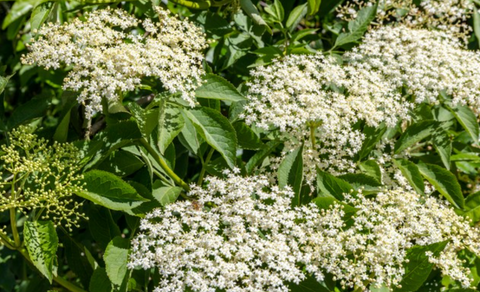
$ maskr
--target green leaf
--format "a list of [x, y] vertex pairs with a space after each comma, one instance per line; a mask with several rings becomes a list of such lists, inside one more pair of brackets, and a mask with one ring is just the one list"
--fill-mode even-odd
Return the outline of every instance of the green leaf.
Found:
[[9, 81], [9, 79], [14, 75], [10, 75], [8, 76], [0, 76], [0, 95], [4, 91]]
[[88, 228], [94, 240], [100, 245], [102, 249], [105, 249], [110, 241], [115, 237], [122, 235], [119, 228], [113, 219], [110, 210], [102, 207], [91, 204], [88, 214]]
[[23, 104], [19, 106], [15, 109], [10, 117], [7, 122], [8, 129], [12, 129], [26, 121], [45, 115], [47, 110], [50, 105], [50, 98], [38, 97], [39, 98], [34, 98]]
[[471, 223], [475, 224], [480, 221], [480, 192], [476, 192], [476, 193], [471, 194], [466, 198], [465, 203], [465, 209], [464, 216], [465, 216], [469, 217], [473, 222]]
[[188, 117], [182, 112], [182, 115], [184, 115], [184, 123], [185, 123], [180, 135], [179, 134], [179, 139], [182, 144], [194, 154], [198, 154], [198, 151], [202, 142], [199, 138], [196, 131], [195, 127]]
[[236, 122], [232, 123], [237, 135], [238, 145], [239, 143], [240, 148], [251, 150], [255, 150], [259, 149], [264, 145], [263, 143], [256, 133], [248, 126], [243, 122]]
[[186, 111], [186, 114], [195, 126], [197, 130], [207, 143], [220, 153], [231, 169], [235, 166], [236, 156], [237, 140], [235, 130], [227, 118], [222, 115], [217, 111], [209, 108], [201, 107], [203, 108]]
[[417, 166], [413, 163], [409, 161], [404, 159], [400, 159], [396, 160], [394, 158], [393, 162], [397, 168], [399, 168], [403, 175], [418, 194], [420, 194], [424, 195], [424, 188], [425, 190], [424, 182], [423, 178]]
[[387, 129], [386, 127], [382, 127], [378, 129], [373, 127], [366, 127], [364, 131], [366, 138], [363, 143], [361, 148], [357, 155], [358, 155], [358, 160], [361, 160], [369, 155], [371, 151], [375, 148], [376, 144], [380, 141]]
[[53, 2], [47, 2], [41, 4], [34, 8], [29, 21], [30, 23], [30, 29], [33, 31], [39, 29], [47, 19], [52, 10], [53, 6]]
[[265, 7], [265, 12], [266, 12], [272, 16], [276, 22], [282, 22], [284, 18], [285, 15], [284, 10], [282, 3], [278, 0], [274, 0], [274, 3]]
[[183, 190], [181, 187], [171, 186], [165, 186], [159, 181], [158, 181], [154, 183], [153, 188], [152, 194], [155, 199], [163, 206], [165, 206], [171, 203], [175, 202], [178, 197]]
[[360, 164], [359, 165], [360, 169], [367, 175], [371, 177], [372, 177], [379, 182], [383, 181], [382, 180], [382, 175], [381, 170], [379, 166], [375, 161], [376, 160], [368, 160], [364, 162], [363, 162]]
[[129, 240], [121, 237], [117, 236], [109, 243], [106, 249], [103, 257], [105, 261], [105, 269], [109, 279], [113, 285], [121, 286], [128, 271], [127, 267], [130, 244]]
[[378, 0], [374, 5], [365, 7], [360, 10], [356, 18], [348, 23], [348, 27], [349, 33], [341, 33], [336, 39], [334, 47], [341, 46], [350, 43], [355, 42], [360, 39], [367, 30], [369, 25], [376, 15], [378, 4]]
[[439, 255], [444, 249], [448, 242], [449, 241], [445, 241], [423, 246], [417, 246], [410, 248], [407, 252], [407, 258], [409, 262], [404, 264], [405, 266], [405, 273], [400, 284], [402, 288], [398, 288], [393, 291], [399, 292], [417, 291], [427, 279], [434, 265], [435, 264], [430, 263], [427, 256], [426, 257], [426, 252], [432, 252], [434, 257], [438, 257]]
[[306, 15], [308, 11], [307, 3], [305, 3], [294, 8], [290, 13], [288, 18], [286, 22], [286, 26], [289, 31], [292, 32], [294, 31], [300, 22]]
[[336, 177], [326, 172], [324, 172], [317, 168], [317, 188], [319, 197], [331, 197], [335, 198], [339, 200], [344, 200], [344, 193], [350, 193], [354, 188], [346, 181], [342, 179]]
[[367, 190], [371, 189], [372, 190], [376, 190], [378, 186], [379, 187], [382, 186], [381, 182], [377, 180], [373, 177], [362, 173], [348, 173], [337, 177], [340, 179], [343, 179], [349, 183], [356, 189], [363, 187]]
[[287, 185], [291, 186], [295, 194], [295, 203], [300, 203], [300, 194], [304, 177], [303, 172], [303, 145], [288, 153], [280, 164], [278, 170], [278, 179], [279, 187], [282, 188], [286, 187]]
[[69, 125], [70, 121], [70, 111], [68, 111], [62, 119], [60, 123], [57, 127], [54, 134], [53, 139], [58, 142], [63, 143], [67, 142]]
[[230, 82], [223, 78], [217, 75], [213, 74], [206, 74], [204, 78], [204, 82], [195, 92], [196, 98], [218, 99], [220, 100], [237, 102], [240, 101], [245, 100], [245, 98]]
[[104, 171], [110, 172], [122, 177], [127, 176], [132, 174], [144, 166], [143, 161], [135, 155], [129, 152], [121, 150], [116, 150], [118, 151], [113, 152], [100, 164], [99, 164], [97, 168]]
[[160, 113], [158, 127], [158, 148], [162, 154], [165, 154], [165, 151], [170, 144], [173, 140], [182, 130], [185, 124], [183, 116], [178, 108], [164, 106], [160, 108]]
[[263, 26], [268, 30], [271, 35], [272, 31], [265, 21], [261, 16], [258, 10], [251, 0], [240, 0], [240, 5], [247, 15], [257, 24], [261, 26]]
[[343, 210], [344, 210], [346, 214], [351, 214], [355, 213], [357, 209], [341, 201], [340, 201], [333, 197], [318, 197], [312, 200], [312, 202], [316, 204], [320, 209], [330, 209], [335, 203], [344, 206]]
[[331, 290], [326, 287], [324, 283], [320, 283], [312, 276], [308, 276], [307, 279], [299, 283], [298, 285], [293, 283], [289, 283], [289, 288], [291, 292], [330, 292]]
[[464, 209], [465, 203], [460, 184], [458, 182], [455, 176], [449, 171], [437, 165], [420, 163], [417, 165], [422, 176], [430, 182], [435, 188], [438, 191], [451, 203], [457, 208]]
[[446, 169], [450, 170], [450, 160], [452, 149], [452, 142], [448, 134], [444, 129], [438, 128], [436, 132], [433, 136], [433, 145], [440, 157]]
[[[83, 245], [79, 243], [69, 236], [65, 235], [66, 236], [62, 236], [61, 241], [65, 249], [64, 253], [68, 264], [69, 269], [79, 277], [83, 286], [88, 287], [95, 267], [90, 263], [89, 258], [85, 255], [90, 254]], [[96, 262], [93, 263], [96, 264]]]
[[11, 7], [9, 12], [5, 18], [2, 25], [2, 30], [5, 30], [10, 24], [19, 19], [27, 14], [36, 6], [42, 3], [48, 1], [46, 0], [17, 0]]
[[462, 126], [469, 134], [472, 138], [475, 144], [478, 144], [479, 141], [480, 131], [476, 116], [470, 108], [466, 106], [457, 105], [456, 107], [451, 109], [452, 112], [458, 121]]
[[322, 0], [307, 0], [308, 6], [309, 15], [315, 15], [319, 10]]
[[263, 147], [252, 156], [245, 166], [245, 167], [247, 174], [251, 174], [255, 167], [263, 162], [263, 161], [280, 143], [280, 141], [275, 140], [265, 143], [267, 144]]
[[33, 221], [35, 222], [26, 221], [24, 227], [24, 233], [25, 245], [32, 261], [34, 265], [49, 281], [51, 283], [54, 276], [56, 276], [56, 253], [58, 246], [58, 237], [53, 224], [51, 221]]
[[108, 172], [97, 170], [93, 170], [84, 174], [83, 182], [85, 183], [84, 189], [76, 194], [80, 196], [104, 207], [114, 210], [127, 211], [139, 206], [143, 202], [148, 201], [148, 200], [138, 195], [135, 189], [127, 183], [118, 177]]
[[395, 145], [394, 150], [395, 154], [397, 154], [432, 135], [438, 127], [439, 123], [431, 120], [421, 121], [421, 122], [410, 125], [400, 137], [397, 141]]
[[94, 270], [92, 277], [90, 281], [89, 290], [91, 292], [109, 292], [113, 291], [112, 283], [110, 281], [106, 272], [104, 268], [98, 267]]
[[477, 42], [480, 47], [480, 15], [477, 8], [474, 12], [473, 15], [473, 27], [474, 31], [477, 41]]

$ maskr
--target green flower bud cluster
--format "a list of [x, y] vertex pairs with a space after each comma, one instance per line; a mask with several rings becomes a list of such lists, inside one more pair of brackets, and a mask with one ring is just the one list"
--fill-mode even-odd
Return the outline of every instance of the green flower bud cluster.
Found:
[[79, 172], [80, 152], [73, 144], [55, 142], [49, 146], [46, 140], [32, 133], [29, 127], [22, 126], [12, 131], [8, 137], [8, 144], [1, 147], [2, 151], [0, 158], [0, 173], [4, 181], [0, 184], [0, 213], [13, 208], [19, 210], [27, 216], [31, 216], [33, 219], [52, 220], [56, 226], [61, 225], [71, 230], [72, 226], [78, 226], [79, 218], [86, 218], [81, 211], [82, 203], [75, 201], [72, 195], [83, 189], [82, 176]]

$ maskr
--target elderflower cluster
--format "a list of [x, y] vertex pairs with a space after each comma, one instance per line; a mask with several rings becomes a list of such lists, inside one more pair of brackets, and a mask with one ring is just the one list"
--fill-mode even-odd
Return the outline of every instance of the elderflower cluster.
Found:
[[307, 236], [306, 242], [301, 251], [311, 255], [311, 265], [318, 266], [321, 271], [330, 273], [344, 286], [361, 288], [386, 286], [392, 288], [400, 284], [405, 273], [407, 250], [414, 246], [424, 246], [447, 241], [445, 249], [438, 253], [426, 252], [429, 261], [445, 275], [458, 282], [464, 287], [469, 287], [472, 280], [469, 276], [470, 271], [457, 255], [459, 251], [468, 250], [480, 256], [480, 229], [470, 226], [468, 221], [457, 215], [445, 202], [430, 196], [423, 197], [413, 192], [398, 189], [380, 192], [373, 198], [367, 198], [360, 193], [355, 196], [346, 195], [345, 201], [351, 206], [337, 203], [321, 213], [308, 227], [302, 226]]
[[443, 32], [420, 29], [411, 29], [404, 26], [395, 27], [387, 26], [368, 32], [365, 37], [362, 44], [345, 54], [345, 57], [354, 67], [374, 71], [386, 78], [393, 88], [405, 89], [407, 94], [411, 95], [416, 103], [426, 102], [436, 104], [440, 102], [440, 94], [444, 92], [453, 97], [453, 105], [460, 104], [470, 106], [478, 115], [480, 106], [480, 53], [463, 49], [460, 43], [448, 34]]
[[300, 248], [300, 238], [304, 237], [303, 232], [295, 223], [299, 215], [290, 208], [293, 192], [288, 189], [281, 190], [276, 186], [270, 185], [267, 177], [255, 176], [246, 178], [230, 172], [226, 172], [226, 179], [210, 177], [206, 188], [194, 186], [188, 196], [197, 197], [195, 201], [181, 201], [168, 205], [163, 209], [157, 209], [147, 215], [141, 222], [140, 228], [143, 232], [132, 239], [132, 251], [130, 257], [129, 268], [140, 267], [144, 269], [157, 268], [161, 276], [160, 285], [153, 291], [160, 292], [177, 292], [190, 291], [213, 292], [218, 290], [235, 292], [258, 291], [284, 292], [289, 291], [287, 282], [299, 283], [306, 277], [296, 263], [303, 258]]
[[[462, 38], [465, 42], [472, 29], [467, 22], [474, 11], [475, 6], [472, 0], [422, 0], [418, 1], [412, 0], [380, 0], [378, 7], [375, 21], [373, 22], [377, 25], [381, 25], [392, 21], [413, 28], [431, 28], [443, 31], [453, 35], [458, 38]], [[341, 6], [337, 9], [338, 15], [341, 19], [348, 20], [355, 19], [359, 10], [364, 7], [374, 5], [377, 0], [354, 0]]]
[[83, 186], [81, 182], [82, 175], [78, 174], [79, 168], [79, 150], [72, 144], [65, 143], [61, 144], [56, 142], [52, 145], [48, 145], [46, 140], [31, 133], [29, 127], [20, 127], [13, 130], [9, 136], [8, 144], [1, 147], [3, 153], [0, 158], [3, 164], [0, 170], [3, 180], [0, 186], [0, 212], [14, 208], [26, 213], [34, 210], [34, 216], [46, 220], [52, 220], [55, 225], [62, 225], [70, 229], [77, 224], [78, 220], [84, 216], [81, 212], [82, 203], [74, 201], [72, 195], [82, 190]]
[[[70, 70], [62, 85], [65, 90], [79, 91], [78, 101], [85, 105], [87, 118], [90, 119], [93, 114], [102, 110], [102, 97], [109, 102], [121, 100], [122, 92], [132, 91], [140, 84], [143, 77], [154, 77], [159, 79], [164, 89], [173, 94], [180, 94], [192, 107], [196, 103], [194, 94], [195, 88], [201, 84], [204, 73], [202, 66], [202, 51], [207, 45], [204, 33], [191, 22], [169, 16], [167, 11], [157, 6], [159, 22], [153, 22], [149, 19], [142, 21], [120, 9], [113, 10], [109, 9], [99, 10], [85, 14], [84, 20], [77, 18], [70, 23], [45, 25], [38, 32], [38, 39], [33, 41], [28, 47], [30, 52], [21, 58], [24, 64], [38, 65], [47, 69], [65, 67]], [[141, 24], [146, 33], [140, 34], [138, 28]]]
[[349, 65], [341, 66], [332, 59], [316, 53], [316, 55], [292, 55], [276, 60], [270, 65], [258, 67], [251, 71], [252, 80], [248, 83], [249, 91], [247, 97], [248, 101], [243, 116], [246, 122], [265, 129], [278, 128], [282, 134], [289, 137], [286, 147], [288, 152], [304, 142], [304, 156], [307, 173], [307, 182], [312, 181], [317, 167], [335, 172], [354, 171], [355, 165], [351, 159], [361, 148], [364, 138], [363, 133], [354, 127], [355, 123], [362, 121], [369, 126], [376, 127], [383, 123], [393, 127], [400, 119], [409, 120], [408, 112], [411, 107], [410, 103], [406, 102], [398, 91], [392, 89], [391, 83], [375, 71]]

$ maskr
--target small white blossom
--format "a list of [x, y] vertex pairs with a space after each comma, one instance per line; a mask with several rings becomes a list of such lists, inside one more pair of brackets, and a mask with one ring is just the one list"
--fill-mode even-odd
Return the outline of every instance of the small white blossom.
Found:
[[[143, 77], [157, 77], [164, 88], [172, 94], [180, 94], [191, 106], [195, 106], [194, 90], [201, 84], [204, 73], [202, 66], [203, 55], [202, 51], [207, 45], [204, 33], [192, 23], [187, 20], [182, 20], [169, 16], [167, 11], [157, 7], [159, 22], [153, 22], [147, 19], [142, 22], [121, 9], [111, 10], [112, 9], [99, 10], [85, 14], [85, 21], [77, 18], [71, 22], [60, 25], [51, 23], [41, 28], [38, 32], [39, 37], [28, 46], [30, 52], [21, 59], [24, 64], [38, 65], [47, 69], [65, 67], [71, 69], [64, 81], [63, 88], [67, 90], [80, 91], [79, 102], [85, 105], [87, 118], [102, 110], [102, 97], [113, 102], [121, 99], [122, 93], [134, 90], [140, 84]], [[137, 28], [141, 24], [147, 33], [139, 35]]]

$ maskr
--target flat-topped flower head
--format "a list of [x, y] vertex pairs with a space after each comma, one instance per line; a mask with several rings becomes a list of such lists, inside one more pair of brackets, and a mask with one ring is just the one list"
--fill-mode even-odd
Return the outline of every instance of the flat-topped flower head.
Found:
[[391, 86], [398, 88], [404, 88], [408, 94], [413, 96], [413, 101], [417, 103], [425, 102], [435, 104], [441, 101], [440, 95], [442, 91], [453, 97], [453, 105], [460, 104], [470, 106], [478, 115], [480, 106], [480, 56], [478, 52], [464, 49], [460, 42], [449, 34], [441, 31], [432, 31], [424, 29], [412, 29], [405, 26], [392, 27], [386, 26], [369, 32], [363, 39], [363, 43], [352, 51], [345, 54], [345, 58], [355, 67], [377, 72], [390, 82]]
[[[331, 273], [343, 286], [354, 287], [379, 287], [383, 285], [392, 289], [399, 286], [405, 274], [405, 265], [407, 261], [407, 250], [415, 246], [425, 246], [433, 244], [447, 244], [441, 252], [429, 252], [425, 254], [431, 263], [445, 275], [458, 282], [465, 288], [471, 286], [470, 270], [464, 266], [464, 261], [458, 256], [462, 249], [480, 255], [480, 229], [470, 226], [469, 221], [455, 213], [448, 203], [431, 196], [421, 196], [411, 191], [398, 189], [383, 191], [371, 199], [360, 194], [355, 197], [347, 194], [346, 201], [351, 207], [336, 204], [326, 210], [311, 223], [311, 227], [301, 226], [309, 236], [302, 251], [312, 255], [312, 265], [318, 266], [320, 271]], [[350, 225], [346, 226], [346, 211], [351, 216]]]
[[225, 179], [210, 177], [205, 188], [194, 186], [189, 194], [197, 199], [193, 201], [179, 201], [148, 214], [141, 222], [140, 230], [144, 231], [133, 239], [129, 268], [140, 267], [146, 269], [156, 267], [160, 274], [160, 285], [153, 291], [160, 292], [178, 292], [187, 290], [199, 292], [224, 290], [222, 291], [250, 292], [257, 291], [288, 292], [288, 282], [298, 283], [306, 277], [297, 265], [297, 261], [303, 259], [299, 250], [300, 239], [304, 235], [294, 222], [298, 215], [290, 207], [293, 194], [288, 188], [280, 191], [278, 187], [270, 185], [267, 178], [261, 176], [243, 177], [227, 171]]
[[411, 105], [403, 100], [399, 92], [381, 74], [358, 67], [337, 64], [334, 59], [316, 53], [315, 55], [291, 55], [276, 60], [270, 65], [257, 67], [251, 71], [252, 80], [248, 83], [249, 89], [247, 97], [248, 101], [243, 116], [247, 123], [266, 129], [276, 128], [288, 137], [287, 149], [293, 149], [303, 142], [307, 143], [305, 161], [311, 161], [309, 169], [311, 174], [307, 180], [312, 181], [316, 167], [327, 169], [333, 166], [332, 171], [343, 172], [353, 170], [355, 166], [351, 159], [361, 148], [364, 136], [360, 130], [354, 128], [354, 124], [361, 121], [369, 126], [376, 127], [383, 123], [393, 127], [399, 119], [408, 119], [408, 111]]
[[79, 171], [80, 152], [74, 145], [67, 143], [54, 143], [48, 146], [47, 141], [30, 132], [29, 128], [23, 126], [13, 130], [9, 136], [9, 144], [1, 147], [4, 153], [0, 156], [3, 166], [0, 170], [0, 174], [5, 178], [0, 187], [0, 212], [14, 208], [26, 213], [34, 210], [39, 219], [52, 220], [55, 225], [62, 225], [70, 229], [77, 224], [79, 219], [85, 217], [81, 211], [82, 203], [77, 202], [72, 198], [73, 194], [83, 190], [82, 177]]
[[374, 26], [385, 25], [403, 25], [412, 28], [437, 30], [446, 32], [462, 40], [467, 44], [467, 39], [472, 30], [467, 21], [473, 13], [475, 8], [473, 1], [469, 0], [385, 0], [379, 1], [375, 0], [353, 0], [337, 8], [338, 16], [346, 20], [355, 19], [358, 15], [358, 11], [364, 7], [373, 5], [378, 1], [378, 7], [374, 22]]
[[[192, 107], [196, 103], [194, 94], [195, 88], [201, 84], [204, 71], [202, 67], [203, 56], [202, 51], [208, 46], [204, 33], [191, 22], [170, 16], [167, 11], [157, 6], [159, 21], [155, 23], [149, 19], [142, 21], [120, 9], [107, 9], [86, 13], [83, 19], [77, 18], [70, 23], [45, 25], [38, 32], [38, 38], [28, 45], [30, 52], [21, 58], [24, 64], [37, 65], [49, 69], [66, 68], [70, 70], [62, 85], [65, 90], [80, 91], [78, 101], [85, 105], [87, 118], [102, 110], [102, 99], [109, 101], [117, 101], [124, 92], [132, 91], [140, 84], [143, 77], [153, 77], [158, 78], [165, 90], [173, 94], [180, 94]], [[142, 26], [146, 33], [142, 35], [136, 27]]]

